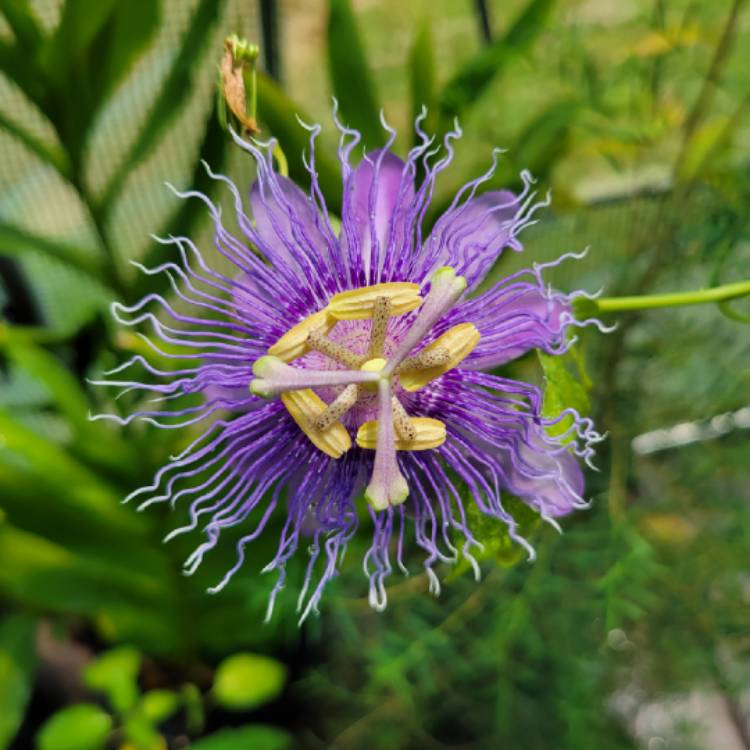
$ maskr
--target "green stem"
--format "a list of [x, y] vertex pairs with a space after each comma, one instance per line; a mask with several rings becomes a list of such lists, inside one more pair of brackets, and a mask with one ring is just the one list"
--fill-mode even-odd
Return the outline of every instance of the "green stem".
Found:
[[661, 294], [623, 297], [603, 298], [593, 301], [598, 312], [617, 312], [658, 308], [697, 304], [723, 302], [745, 296], [750, 295], [750, 279], [707, 289], [667, 294]]

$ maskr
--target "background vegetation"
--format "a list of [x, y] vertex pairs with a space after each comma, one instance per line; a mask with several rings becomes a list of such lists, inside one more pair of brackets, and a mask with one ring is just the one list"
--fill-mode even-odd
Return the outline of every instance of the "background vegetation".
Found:
[[[440, 184], [435, 213], [462, 182], [486, 169], [493, 146], [508, 148], [496, 182], [513, 187], [520, 169], [529, 168], [554, 198], [541, 223], [525, 234], [526, 254], [501, 260], [495, 274], [589, 246], [588, 258], [555, 271], [552, 281], [564, 289], [605, 287], [608, 296], [697, 288], [750, 277], [750, 14], [742, 0], [467, 0], [283, 2], [240, 0], [0, 0], [0, 367], [0, 748], [63, 750], [342, 748], [511, 748], [522, 750], [750, 748], [747, 693], [750, 683], [748, 594], [750, 373], [747, 305], [685, 308], [620, 316], [613, 335], [585, 332], [565, 370], [545, 373], [565, 399], [583, 397], [609, 438], [587, 483], [594, 507], [564, 522], [565, 535], [532, 526], [539, 559], [530, 567], [497, 528], [483, 530], [489, 543], [480, 585], [459, 566], [435, 600], [418, 574], [394, 586], [385, 615], [368, 609], [355, 548], [344, 576], [331, 587], [321, 617], [296, 628], [294, 575], [270, 626], [261, 624], [270, 583], [258, 574], [275, 542], [270, 537], [228, 588], [216, 598], [204, 594], [234, 559], [230, 542], [190, 579], [180, 569], [195, 539], [160, 544], [174, 520], [155, 508], [144, 515], [118, 502], [190, 439], [190, 434], [88, 422], [87, 414], [120, 407], [86, 382], [143, 345], [135, 335], [115, 328], [106, 311], [111, 299], [134, 301], [166, 280], [137, 274], [129, 259], [155, 265], [166, 252], [148, 234], [186, 233], [211, 246], [205, 214], [163, 188], [164, 179], [227, 200], [199, 167], [200, 158], [248, 186], [253, 172], [247, 156], [233, 150], [216, 114], [216, 66], [226, 34], [237, 32], [263, 43], [258, 109], [263, 131], [279, 138], [299, 180], [304, 133], [293, 116], [326, 123], [319, 167], [331, 206], [339, 197], [329, 96], [372, 147], [382, 143], [379, 108], [400, 131], [398, 149], [410, 146], [412, 114], [427, 103], [432, 130], [442, 132], [458, 117], [464, 132], [451, 174]], [[543, 366], [533, 355], [509, 367], [510, 374], [543, 381]]]

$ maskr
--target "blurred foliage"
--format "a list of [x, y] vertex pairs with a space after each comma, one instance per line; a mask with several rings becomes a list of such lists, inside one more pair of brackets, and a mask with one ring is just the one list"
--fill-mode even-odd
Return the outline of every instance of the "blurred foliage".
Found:
[[[270, 658], [246, 653], [234, 655], [218, 665], [213, 690], [204, 698], [193, 684], [183, 685], [180, 692], [162, 689], [151, 690], [141, 694], [137, 679], [142, 667], [140, 652], [129, 646], [122, 646], [103, 653], [86, 666], [82, 677], [86, 686], [106, 697], [107, 710], [90, 703], [81, 703], [63, 708], [48, 719], [37, 736], [37, 747], [41, 750], [104, 750], [116, 739], [120, 750], [163, 750], [168, 744], [158, 728], [180, 711], [180, 722], [189, 734], [203, 731], [207, 714], [215, 707], [233, 709], [256, 708], [277, 696], [283, 686], [285, 673], [283, 665]], [[246, 750], [250, 747], [260, 750], [283, 750], [290, 745], [290, 736], [280, 729], [258, 725], [249, 725], [236, 730], [212, 734], [190, 746], [231, 750]]]
[[[222, 38], [251, 16], [248, 4], [218, 0], [124, 2], [0, 0], [0, 95], [0, 143], [13, 158], [0, 194], [0, 299], [6, 314], [0, 325], [0, 596], [0, 748], [154, 750], [190, 739], [197, 750], [298, 747], [383, 748], [434, 747], [556, 749], [649, 747], [658, 737], [676, 748], [704, 747], [700, 725], [689, 733], [676, 722], [644, 727], [644, 715], [664, 698], [696, 693], [720, 697], [726, 731], [749, 748], [745, 697], [750, 686], [747, 646], [748, 433], [739, 428], [717, 440], [640, 456], [630, 446], [636, 434], [747, 407], [750, 379], [746, 304], [629, 315], [607, 336], [585, 332], [565, 359], [531, 356], [505, 368], [505, 374], [546, 383], [545, 412], [555, 416], [567, 405], [591, 411], [609, 437], [588, 480], [593, 509], [566, 520], [563, 538], [517, 504], [514, 510], [538, 549], [533, 566], [499, 527], [481, 528], [483, 581], [476, 585], [468, 563], [451, 571], [441, 599], [428, 598], [423, 574], [394, 584], [385, 615], [368, 610], [357, 565], [350, 564], [328, 595], [322, 618], [297, 630], [292, 605], [300, 571], [294, 568], [273, 623], [262, 625], [270, 582], [258, 576], [275, 545], [273, 526], [242, 574], [218, 597], [204, 595], [235, 560], [231, 538], [189, 579], [180, 572], [196, 534], [159, 544], [176, 520], [158, 506], [141, 515], [118, 502], [190, 441], [192, 434], [88, 421], [89, 412], [128, 410], [135, 405], [132, 393], [117, 402], [85, 381], [142, 349], [140, 338], [115, 330], [105, 314], [112, 299], [134, 300], [167, 287], [166, 275], [135, 275], [125, 262], [163, 263], [171, 251], [147, 235], [187, 234], [208, 248], [212, 232], [194, 203], [155, 199], [154, 185], [167, 178], [225, 201], [199, 160], [244, 182], [252, 177], [246, 160], [233, 152], [212, 104]], [[434, 220], [459, 185], [485, 170], [493, 146], [508, 147], [487, 187], [517, 186], [520, 169], [529, 169], [554, 195], [553, 210], [523, 236], [529, 252], [503, 258], [494, 276], [591, 245], [588, 257], [544, 272], [560, 288], [606, 288], [609, 296], [701, 287], [750, 276], [747, 12], [741, 0], [598, 2], [527, 0], [489, 4], [495, 34], [483, 43], [468, 4], [460, 0], [369, 3], [329, 0], [325, 16], [297, 5], [281, 17], [290, 44], [286, 83], [258, 74], [258, 112], [265, 134], [280, 139], [292, 177], [304, 185], [308, 133], [296, 122], [324, 119], [333, 93], [343, 122], [361, 129], [370, 148], [385, 143], [379, 112], [400, 127], [396, 147], [403, 152], [412, 144], [410, 120], [427, 104], [426, 130], [444, 138], [457, 116], [464, 130], [451, 173], [438, 185], [428, 222]], [[340, 210], [341, 194], [332, 128], [324, 130], [315, 163], [330, 210]], [[71, 678], [54, 669], [61, 652], [78, 659]], [[314, 14], [320, 40], [303, 26]], [[365, 534], [346, 557], [358, 560]]]

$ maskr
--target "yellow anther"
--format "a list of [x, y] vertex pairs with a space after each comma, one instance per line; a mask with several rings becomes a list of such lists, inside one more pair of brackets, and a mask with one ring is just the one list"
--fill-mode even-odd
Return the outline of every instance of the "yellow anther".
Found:
[[315, 350], [320, 352], [329, 358], [341, 363], [349, 369], [357, 369], [366, 357], [355, 354], [345, 347], [324, 335], [319, 330], [315, 330], [308, 334], [307, 343], [309, 349]]
[[331, 299], [327, 308], [331, 316], [339, 320], [371, 319], [378, 297], [384, 297], [390, 300], [389, 316], [398, 316], [415, 309], [421, 305], [422, 301], [419, 284], [404, 282], [389, 282], [338, 293]]
[[[446, 441], [446, 429], [444, 423], [439, 420], [429, 418], [413, 417], [409, 419], [416, 432], [416, 436], [414, 440], [407, 441], [397, 434], [395, 439], [396, 450], [409, 451], [426, 450], [438, 447]], [[376, 449], [377, 439], [378, 421], [369, 421], [362, 424], [359, 428], [356, 439], [357, 445], [362, 448], [369, 449]]]
[[326, 430], [336, 423], [351, 407], [355, 405], [358, 399], [358, 393], [359, 387], [355, 384], [351, 384], [346, 387], [327, 407], [324, 412], [315, 419], [314, 426], [319, 430]]
[[457, 366], [476, 346], [480, 339], [480, 333], [472, 323], [464, 323], [452, 327], [422, 351], [427, 352], [441, 348], [446, 349], [450, 354], [450, 358], [447, 363], [426, 369], [408, 370], [400, 373], [399, 377], [401, 386], [408, 391], [417, 391], [433, 380]]
[[281, 399], [289, 413], [300, 428], [316, 447], [333, 458], [340, 458], [352, 445], [351, 437], [345, 427], [339, 421], [322, 430], [316, 429], [315, 420], [328, 409], [326, 402], [321, 399], [310, 389], [284, 392], [280, 395]]
[[397, 435], [401, 437], [407, 443], [415, 440], [417, 436], [417, 432], [410, 417], [397, 397], [393, 396], [391, 400], [392, 406], [392, 414], [393, 424]]
[[293, 327], [268, 349], [268, 354], [275, 356], [285, 362], [290, 362], [305, 353], [308, 349], [308, 337], [311, 332], [316, 331], [324, 335], [330, 331], [337, 321], [330, 317], [326, 308], [309, 316]]

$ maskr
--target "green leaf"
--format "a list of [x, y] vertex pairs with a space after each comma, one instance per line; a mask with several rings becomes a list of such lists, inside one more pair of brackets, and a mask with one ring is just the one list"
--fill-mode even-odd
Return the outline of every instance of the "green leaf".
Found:
[[[584, 415], [589, 411], [590, 403], [586, 389], [581, 381], [581, 360], [569, 352], [563, 355], [551, 355], [538, 351], [538, 355], [545, 377], [545, 383], [542, 412], [545, 417], [555, 418], [568, 408], [575, 409], [579, 414]], [[567, 415], [553, 426], [546, 428], [549, 434], [555, 436], [562, 434], [571, 426], [573, 419], [571, 415]]]
[[[214, 108], [212, 107], [193, 173], [188, 182], [192, 190], [199, 191], [209, 197], [213, 195], [218, 188], [219, 182], [208, 175], [201, 162], [206, 161], [215, 172], [221, 172], [226, 160], [230, 141], [220, 125]], [[192, 236], [199, 221], [207, 216], [207, 212], [192, 199], [180, 200], [175, 212], [158, 234], [163, 237], [173, 236]], [[149, 293], [158, 292], [168, 286], [169, 282], [165, 274], [146, 275], [141, 273], [132, 291], [132, 299], [139, 299]], [[175, 248], [154, 242], [147, 252], [143, 262], [149, 268], [173, 259]]]
[[106, 208], [111, 206], [135, 167], [148, 156], [164, 134], [169, 125], [182, 110], [193, 90], [193, 80], [196, 71], [203, 58], [203, 49], [226, 1], [224, 0], [201, 0], [193, 14], [168, 73], [161, 87], [160, 93], [153, 105], [146, 120], [128, 153], [123, 159], [106, 188], [101, 202]]
[[[472, 499], [467, 498], [466, 504], [467, 523], [475, 539], [483, 545], [483, 550], [472, 548], [471, 553], [478, 561], [490, 560], [504, 567], [510, 567], [527, 558], [529, 551], [511, 539], [508, 533], [508, 526], [501, 520], [482, 513]], [[506, 493], [503, 497], [503, 506], [507, 512], [511, 514], [517, 523], [516, 533], [527, 539], [540, 525], [540, 516], [535, 510], [522, 501]], [[468, 560], [462, 557], [452, 573], [457, 577], [473, 569]]]
[[689, 183], [702, 175], [713, 167], [721, 154], [733, 141], [739, 128], [744, 125], [746, 112], [750, 106], [750, 95], [746, 95], [740, 102], [731, 116], [718, 115], [697, 127], [689, 140], [685, 145], [678, 161], [677, 178], [683, 183]]
[[456, 73], [443, 90], [439, 98], [439, 104], [444, 118], [451, 119], [461, 113], [478, 99], [492, 80], [503, 73], [510, 62], [527, 51], [540, 32], [545, 28], [548, 17], [556, 0], [531, 0], [505, 35], [485, 47]]
[[150, 42], [159, 25], [161, 4], [159, 0], [119, 0], [110, 19], [99, 35], [89, 53], [90, 62], [100, 61], [99, 65], [94, 64], [90, 73], [92, 77], [96, 106], [100, 107]]
[[232, 656], [223, 661], [217, 669], [213, 689], [213, 694], [217, 702], [224, 708], [235, 710], [251, 709], [276, 698], [282, 691], [286, 678], [286, 667], [281, 662], [265, 656], [248, 653], [241, 653]]
[[135, 706], [139, 693], [137, 681], [141, 663], [141, 657], [137, 650], [129, 646], [122, 646], [104, 653], [86, 667], [83, 674], [84, 682], [89, 688], [103, 692], [107, 697], [110, 705], [116, 713], [121, 715], [129, 711]]
[[152, 724], [156, 725], [166, 720], [176, 712], [180, 705], [180, 698], [175, 692], [162, 689], [157, 689], [146, 692], [142, 697], [138, 707], [138, 712], [142, 715]]
[[61, 413], [65, 415], [72, 426], [79, 430], [86, 430], [91, 423], [86, 419], [91, 406], [79, 382], [71, 373], [56, 357], [26, 340], [22, 331], [0, 327], [0, 348], [8, 358], [45, 385]]
[[54, 478], [54, 483], [61, 486], [60, 492], [75, 495], [81, 508], [118, 521], [130, 529], [142, 527], [142, 522], [130, 520], [123, 514], [122, 509], [116, 510], [120, 494], [57, 445], [35, 433], [5, 412], [0, 411], [0, 432], [3, 436], [4, 440], [0, 454], [0, 462], [9, 460], [11, 456], [22, 461], [24, 469], [42, 477]]
[[[302, 157], [303, 153], [309, 150], [309, 133], [297, 122], [297, 117], [309, 124], [311, 120], [284, 92], [271, 78], [259, 72], [257, 76], [258, 106], [259, 120], [279, 142], [289, 163], [289, 174], [294, 181], [305, 188], [309, 188], [310, 176], [304, 165]], [[316, 145], [315, 164], [321, 189], [325, 197], [329, 210], [339, 213], [341, 209], [341, 195], [342, 191], [340, 175], [334, 161], [321, 149], [320, 140]]]
[[65, 178], [69, 179], [71, 172], [69, 160], [66, 153], [59, 147], [49, 145], [24, 129], [0, 111], [0, 127], [14, 137], [42, 161], [52, 166]]
[[0, 10], [11, 28], [19, 45], [32, 52], [38, 49], [43, 39], [43, 34], [34, 13], [27, 0], [0, 0]]
[[417, 118], [423, 107], [427, 107], [428, 113], [428, 120], [435, 115], [434, 109], [435, 87], [436, 81], [433, 37], [429, 20], [425, 19], [421, 25], [414, 39], [409, 55], [410, 92], [411, 100], [412, 122]]
[[117, 8], [118, 0], [102, 0], [93, 4], [85, 0], [65, 0], [59, 24], [43, 56], [43, 66], [50, 78], [62, 80], [72, 64], [82, 59], [90, 45]]
[[31, 687], [36, 661], [34, 638], [36, 622], [26, 615], [12, 615], [0, 620], [0, 748], [7, 748], [21, 724], [31, 691]]
[[126, 737], [129, 741], [121, 750], [166, 750], [166, 743], [159, 733], [155, 730], [151, 723], [142, 716], [136, 714], [127, 717], [123, 724], [123, 730]]
[[66, 0], [59, 23], [52, 38], [42, 51], [41, 64], [45, 86], [39, 105], [53, 123], [71, 159], [74, 173], [80, 174], [87, 140], [95, 115], [151, 39], [158, 25], [160, 3], [156, 0], [103, 0], [93, 4], [87, 0]]
[[329, 0], [329, 12], [327, 32], [327, 47], [330, 75], [333, 92], [338, 101], [342, 118], [345, 124], [361, 132], [365, 146], [369, 150], [382, 146], [385, 142], [385, 135], [380, 123], [380, 108], [377, 102], [357, 24], [349, 0]]
[[0, 350], [13, 362], [28, 373], [46, 389], [58, 413], [65, 417], [74, 435], [77, 452], [90, 460], [124, 476], [130, 476], [130, 468], [140, 460], [135, 448], [122, 439], [119, 432], [100, 422], [92, 422], [88, 417], [91, 407], [89, 398], [79, 382], [57, 357], [31, 342], [23, 329], [4, 327], [0, 323]]
[[8, 76], [26, 95], [29, 99], [41, 109], [46, 112], [45, 87], [32, 58], [22, 45], [9, 43], [0, 40], [0, 70]]
[[250, 750], [285, 750], [292, 746], [292, 738], [288, 733], [275, 727], [259, 725], [251, 725], [234, 729], [223, 730], [191, 744], [191, 750]]
[[553, 166], [568, 150], [570, 129], [583, 110], [581, 104], [576, 100], [564, 100], [555, 102], [527, 123], [518, 139], [513, 155], [513, 162], [519, 169], [527, 169], [538, 179], [546, 179]]
[[97, 706], [92, 704], [83, 703], [63, 709], [51, 717], [43, 726], [37, 736], [37, 750], [99, 750], [104, 747], [108, 736], [112, 728], [112, 718]]
[[96, 250], [92, 251], [83, 250], [71, 245], [64, 244], [33, 235], [25, 230], [7, 223], [0, 223], [0, 255], [11, 256], [21, 256], [25, 253], [35, 252], [46, 255], [85, 273], [93, 280], [100, 284], [103, 267], [103, 259]]
[[0, 525], [0, 593], [25, 605], [64, 614], [83, 615], [93, 618], [106, 637], [127, 640], [155, 653], [173, 653], [183, 647], [185, 635], [181, 630], [178, 600], [175, 593], [175, 580], [168, 568], [152, 570], [147, 576], [143, 571], [125, 567], [120, 563], [89, 555], [79, 555], [62, 546], [4, 523]]

